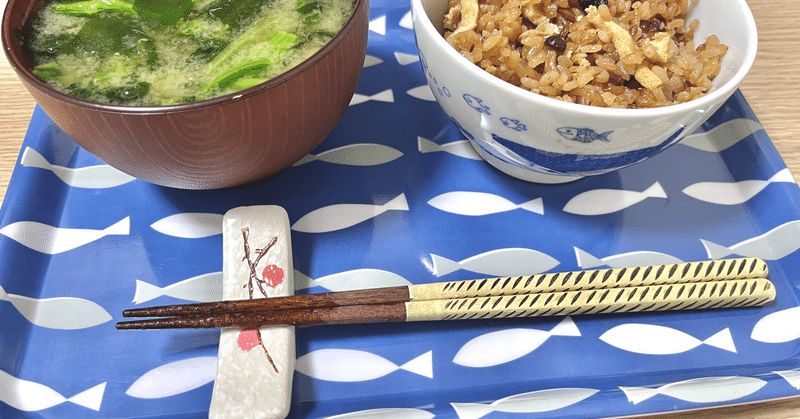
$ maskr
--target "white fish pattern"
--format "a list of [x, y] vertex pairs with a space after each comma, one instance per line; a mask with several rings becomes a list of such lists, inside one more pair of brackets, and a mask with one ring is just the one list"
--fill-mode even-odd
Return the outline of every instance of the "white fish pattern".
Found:
[[479, 368], [495, 366], [516, 360], [532, 352], [541, 346], [550, 336], [559, 336], [576, 337], [581, 335], [579, 330], [570, 317], [566, 317], [549, 331], [544, 331], [535, 329], [517, 328], [497, 331], [484, 334], [472, 339], [460, 348], [453, 360], [455, 364], [467, 367]]
[[209, 237], [222, 234], [222, 225], [223, 215], [214, 213], [180, 213], [165, 217], [151, 224], [151, 228], [165, 235], [181, 238], [186, 238], [193, 239]]
[[408, 211], [409, 209], [405, 194], [401, 194], [383, 205], [357, 204], [336, 204], [328, 206], [312, 211], [299, 219], [292, 225], [291, 229], [298, 232], [315, 233], [329, 232], [347, 228], [376, 217], [387, 211], [393, 210], [400, 211]]
[[140, 280], [136, 280], [136, 288], [133, 303], [140, 304], [162, 296], [169, 296], [175, 298], [189, 301], [208, 302], [220, 301], [222, 298], [222, 272], [213, 272], [192, 277], [172, 284], [164, 287], [160, 287]]
[[795, 179], [787, 167], [774, 175], [767, 180], [746, 180], [735, 182], [702, 182], [696, 183], [685, 188], [682, 192], [687, 195], [698, 200], [719, 205], [738, 205], [748, 201], [763, 190], [772, 183], [795, 183]]
[[307, 289], [319, 286], [329, 291], [342, 291], [377, 288], [395, 286], [403, 286], [412, 285], [412, 283], [403, 277], [394, 273], [388, 271], [376, 269], [358, 269], [333, 274], [314, 279], [296, 270], [294, 271], [295, 289]]
[[136, 380], [125, 393], [129, 396], [144, 399], [152, 399], [163, 398], [187, 392], [214, 381], [216, 375], [217, 357], [213, 356], [201, 356], [172, 362], [158, 367], [149, 371]]
[[502, 277], [509, 276], [532, 275], [547, 271], [559, 265], [559, 260], [537, 250], [522, 248], [505, 248], [490, 251], [473, 256], [458, 262], [431, 253], [433, 273], [438, 278], [461, 269], [485, 275]]
[[394, 102], [394, 97], [392, 89], [388, 89], [370, 96], [359, 94], [358, 93], [354, 94], [349, 104], [351, 106], [371, 101], [386, 102], [390, 103]]
[[388, 418], [395, 419], [432, 419], [435, 415], [423, 409], [405, 408], [381, 408], [352, 412], [328, 417], [325, 419], [384, 419]]
[[769, 314], [760, 319], [755, 325], [751, 333], [751, 339], [762, 342], [769, 343], [783, 343], [795, 340], [800, 338], [800, 306], [781, 310]]
[[68, 330], [84, 329], [106, 323], [112, 319], [111, 314], [98, 304], [89, 300], [70, 297], [62, 297], [38, 299], [14, 294], [9, 294], [0, 286], [0, 301], [10, 302], [20, 313], [23, 317], [36, 326], [53, 329]]
[[416, 54], [410, 54], [399, 52], [395, 52], [394, 55], [396, 59], [399, 64], [404, 66], [406, 65], [415, 63], [419, 61], [419, 56]]
[[411, 89], [406, 92], [409, 95], [417, 99], [434, 102], [436, 99], [431, 90], [429, 86], [426, 84]]
[[336, 164], [354, 166], [376, 166], [390, 162], [402, 156], [404, 154], [396, 149], [382, 144], [364, 143], [351, 144], [325, 151], [315, 155], [309, 154], [294, 164], [293, 167], [299, 166], [314, 161], [319, 161]]
[[365, 351], [349, 349], [323, 349], [307, 353], [296, 360], [296, 371], [313, 378], [326, 381], [341, 382], [358, 382], [371, 380], [379, 378], [399, 370], [404, 370], [428, 378], [433, 378], [432, 351], [427, 352], [409, 361], [402, 365], [398, 365], [378, 355]]
[[38, 252], [53, 255], [65, 252], [88, 244], [110, 235], [128, 235], [130, 231], [130, 218], [126, 217], [118, 222], [102, 230], [67, 228], [57, 227], [33, 221], [23, 221], [12, 223], [0, 229], [1, 234], [29, 248]]
[[587, 191], [579, 194], [568, 201], [562, 211], [579, 215], [600, 215], [612, 213], [628, 208], [643, 201], [648, 198], [668, 198], [666, 194], [659, 182], [656, 182], [642, 192], [626, 190], [608, 189], [599, 189]]
[[437, 196], [428, 201], [428, 204], [440, 210], [456, 214], [470, 216], [481, 216], [521, 209], [543, 215], [544, 211], [542, 198], [537, 198], [520, 204], [516, 204], [508, 199], [493, 194], [481, 192], [457, 191], [443, 193]]
[[375, 19], [370, 21], [368, 26], [370, 31], [380, 35], [386, 35], [386, 14]]
[[554, 411], [571, 406], [599, 392], [600, 390], [584, 388], [557, 388], [517, 394], [495, 401], [490, 404], [472, 403], [450, 403], [460, 419], [478, 419], [493, 412], [514, 413], [538, 413]]
[[667, 384], [657, 388], [637, 387], [619, 387], [626, 395], [629, 401], [634, 404], [640, 403], [659, 394], [689, 402], [698, 403], [706, 403], [725, 402], [739, 399], [754, 393], [762, 388], [767, 382], [758, 378], [734, 376], [726, 377], [707, 377], [688, 380]]
[[779, 260], [800, 249], [800, 220], [795, 220], [780, 225], [765, 233], [730, 246], [726, 247], [706, 240], [700, 239], [705, 248], [710, 259], [720, 259], [730, 255], [737, 255], [745, 257], [757, 257], [766, 260]]
[[422, 137], [418, 137], [418, 151], [421, 153], [425, 153], [444, 152], [456, 156], [478, 161], [482, 159], [480, 156], [470, 144], [468, 140], [464, 140], [456, 141], [440, 145]]
[[723, 151], [763, 128], [758, 122], [744, 118], [739, 118], [728, 121], [715, 127], [709, 131], [691, 134], [683, 139], [678, 143], [699, 150], [709, 152], [719, 152]]
[[63, 403], [68, 402], [99, 412], [105, 392], [106, 382], [102, 383], [69, 398], [65, 397], [56, 391], [42, 384], [17, 378], [4, 371], [0, 370], [0, 401], [18, 410], [27, 412], [43, 410]]
[[800, 371], [796, 370], [789, 370], [785, 371], [774, 371], [775, 374], [779, 375], [783, 378], [793, 387], [798, 390], [800, 390]]
[[378, 65], [384, 62], [383, 61], [383, 60], [377, 57], [370, 55], [366, 54], [365, 57], [363, 68], [366, 68]]
[[405, 14], [404, 15], [398, 23], [400, 27], [407, 29], [413, 29], [413, 21], [411, 12], [410, 11]]
[[637, 251], [624, 253], [608, 256], [603, 258], [599, 258], [579, 248], [574, 247], [578, 266], [584, 269], [589, 269], [604, 266], [615, 268], [638, 266], [680, 263], [684, 261], [673, 256], [659, 252], [647, 251]]
[[120, 171], [117, 169], [105, 164], [78, 168], [71, 168], [52, 164], [48, 161], [39, 153], [30, 147], [26, 147], [21, 158], [21, 163], [23, 167], [33, 167], [48, 170], [52, 172], [67, 185], [72, 187], [90, 189], [100, 189], [111, 188], [131, 182], [136, 178]]
[[616, 326], [602, 334], [599, 339], [610, 345], [629, 352], [652, 355], [666, 355], [682, 353], [703, 345], [707, 345], [736, 353], [736, 348], [729, 328], [726, 328], [702, 341], [682, 331], [665, 326], [634, 323], [629, 323]]

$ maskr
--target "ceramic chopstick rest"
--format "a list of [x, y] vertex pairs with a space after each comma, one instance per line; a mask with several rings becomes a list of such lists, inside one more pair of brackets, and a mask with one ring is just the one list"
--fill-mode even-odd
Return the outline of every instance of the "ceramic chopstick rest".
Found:
[[[227, 327], [221, 331], [218, 358], [218, 365], [209, 414], [210, 419], [261, 418], [266, 419], [283, 418], [288, 415], [291, 402], [292, 381], [295, 367], [295, 332], [293, 326], [277, 326], [248, 330]], [[223, 219], [223, 300], [258, 298], [292, 295], [294, 292], [290, 226], [287, 213], [280, 206], [251, 206], [235, 208], [227, 212]]]

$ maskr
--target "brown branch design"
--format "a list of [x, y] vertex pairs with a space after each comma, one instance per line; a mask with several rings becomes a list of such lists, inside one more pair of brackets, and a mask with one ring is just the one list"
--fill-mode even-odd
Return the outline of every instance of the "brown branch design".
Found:
[[[258, 277], [256, 268], [261, 260], [277, 242], [277, 237], [272, 238], [265, 248], [258, 248], [254, 249], [255, 257], [254, 261], [251, 257], [251, 253], [249, 241], [249, 228], [245, 227], [242, 230], [244, 246], [244, 256], [242, 260], [247, 262], [249, 270], [249, 278], [246, 287], [248, 288], [249, 298], [254, 300], [254, 294], [256, 285], [262, 295], [268, 299], [268, 295], [264, 287], [267, 281]], [[259, 344], [262, 348], [268, 361], [272, 366], [277, 374], [279, 371], [263, 342], [260, 330], [256, 329], [257, 336]]]

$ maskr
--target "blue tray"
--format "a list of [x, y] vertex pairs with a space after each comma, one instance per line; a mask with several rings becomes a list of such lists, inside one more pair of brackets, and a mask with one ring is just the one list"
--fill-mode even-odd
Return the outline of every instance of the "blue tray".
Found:
[[[299, 327], [291, 418], [328, 417], [372, 410], [373, 417], [410, 418], [568, 418], [633, 415], [749, 402], [800, 395], [799, 282], [790, 274], [800, 270], [800, 190], [743, 97], [738, 92], [694, 135], [646, 162], [613, 173], [555, 186], [529, 184], [503, 175], [475, 156], [432, 98], [417, 60], [408, 4], [395, 0], [373, 0], [367, 62], [353, 102], [335, 131], [306, 160], [259, 186], [215, 191], [178, 191], [107, 173], [109, 168], [65, 136], [39, 107], [35, 111], [0, 214], [0, 418], [194, 418], [208, 415], [219, 331], [116, 332], [114, 325], [125, 308], [218, 298], [222, 262], [219, 220], [224, 212], [236, 206], [267, 204], [284, 206], [290, 217], [298, 293], [304, 292], [649, 263], [714, 259], [730, 255], [759, 256], [767, 260], [778, 300], [764, 308], [696, 312], [412, 324]], [[375, 214], [355, 219], [347, 208], [329, 223], [319, 223], [312, 211], [340, 204], [372, 205]], [[598, 204], [608, 189], [631, 195], [636, 203], [622, 209]], [[466, 209], [457, 202], [478, 202]]]

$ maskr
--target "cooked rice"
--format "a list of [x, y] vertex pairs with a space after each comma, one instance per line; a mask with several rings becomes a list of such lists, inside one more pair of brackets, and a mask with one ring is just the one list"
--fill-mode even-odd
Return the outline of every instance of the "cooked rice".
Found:
[[[621, 108], [648, 108], [682, 103], [701, 97], [711, 89], [713, 79], [720, 71], [720, 60], [728, 50], [714, 34], [696, 48], [692, 39], [699, 23], [695, 20], [687, 25], [685, 20], [690, 0], [607, 0], [568, 0], [450, 0], [450, 12], [444, 18], [445, 38], [459, 53], [494, 76], [530, 91], [569, 102], [595, 106]], [[596, 4], [582, 10], [580, 2]]]

